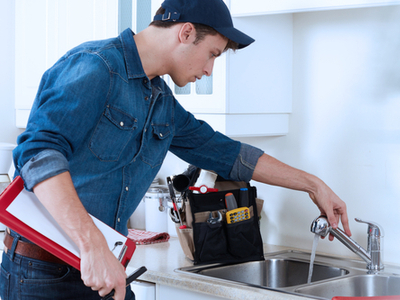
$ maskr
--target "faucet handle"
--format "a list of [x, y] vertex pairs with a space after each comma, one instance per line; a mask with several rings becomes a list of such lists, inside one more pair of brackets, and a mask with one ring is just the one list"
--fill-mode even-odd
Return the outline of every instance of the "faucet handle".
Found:
[[362, 220], [358, 218], [355, 218], [355, 222], [356, 221], [360, 223], [368, 224], [368, 234], [372, 236], [378, 236], [383, 237], [384, 235], [382, 226], [381, 226], [375, 222], [367, 221]]

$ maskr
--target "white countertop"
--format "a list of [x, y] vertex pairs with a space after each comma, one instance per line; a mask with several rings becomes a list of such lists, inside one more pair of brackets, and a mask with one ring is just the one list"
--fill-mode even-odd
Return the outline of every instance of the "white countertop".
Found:
[[[144, 266], [147, 268], [147, 272], [141, 275], [139, 279], [150, 282], [169, 286], [194, 292], [204, 293], [229, 299], [247, 300], [260, 299], [287, 300], [292, 300], [311, 299], [264, 289], [250, 287], [238, 284], [211, 279], [194, 275], [178, 273], [174, 269], [191, 266], [194, 264], [185, 257], [177, 238], [172, 237], [168, 242], [150, 245], [138, 245], [127, 270], [128, 274], [139, 267]], [[264, 244], [264, 253], [273, 252], [289, 249], [287, 247], [268, 245]], [[3, 249], [3, 242], [4, 232], [0, 232], [0, 256]]]
[[[181, 248], [177, 238], [171, 238], [169, 242], [150, 245], [138, 245], [130, 263], [129, 262], [128, 268], [136, 269], [144, 265], [149, 270], [138, 279], [159, 284], [166, 285], [181, 289], [189, 290], [193, 292], [199, 292], [230, 299], [246, 300], [247, 299], [272, 299], [276, 300], [293, 299], [311, 299], [298, 296], [259, 288], [255, 288], [233, 283], [225, 282], [189, 274], [184, 274], [173, 271], [182, 267], [192, 266], [193, 264], [190, 260], [186, 258]], [[289, 247], [284, 247], [271, 245], [264, 245], [264, 252], [275, 252], [287, 249]]]

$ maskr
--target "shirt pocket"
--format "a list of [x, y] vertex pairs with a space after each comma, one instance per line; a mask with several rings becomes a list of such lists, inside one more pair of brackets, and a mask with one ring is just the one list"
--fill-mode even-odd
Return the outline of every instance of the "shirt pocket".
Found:
[[142, 161], [152, 167], [156, 167], [162, 164], [165, 157], [169, 148], [172, 138], [171, 128], [168, 123], [164, 124], [158, 124], [152, 123], [150, 129], [150, 134], [146, 137], [147, 145], [144, 145], [141, 156]]
[[89, 148], [98, 159], [102, 161], [118, 161], [120, 155], [132, 137], [134, 131], [137, 127], [137, 119], [118, 109], [107, 106], [93, 133], [89, 143]]

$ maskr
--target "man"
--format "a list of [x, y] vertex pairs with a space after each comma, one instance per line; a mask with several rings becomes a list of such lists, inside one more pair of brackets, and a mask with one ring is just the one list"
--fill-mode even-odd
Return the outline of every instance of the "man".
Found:
[[[234, 141], [213, 130], [206, 123], [197, 120], [180, 106], [160, 76], [167, 73], [179, 87], [202, 77], [211, 75], [215, 59], [228, 48], [243, 48], [252, 43], [253, 39], [234, 28], [229, 11], [222, 0], [166, 0], [151, 26], [134, 36], [130, 30], [124, 31], [119, 37], [105, 41], [89, 42], [72, 49], [44, 74], [31, 113], [26, 131], [19, 137], [14, 156], [17, 174], [21, 175], [28, 190], [33, 190], [40, 200], [80, 249], [81, 261], [81, 273], [54, 259], [41, 259], [44, 251], [13, 232], [1, 265], [10, 276], [8, 289], [2, 289], [2, 298], [8, 292], [11, 299], [17, 299], [18, 294], [38, 299], [97, 299], [115, 289], [115, 300], [135, 299], [129, 288], [125, 289], [125, 274], [122, 266], [108, 249], [104, 238], [88, 216], [88, 212], [122, 233], [127, 235], [127, 221], [156, 175], [168, 150], [190, 163], [204, 169], [213, 170], [226, 179], [248, 181], [252, 179], [262, 182], [307, 192], [323, 214], [327, 215], [332, 226], [337, 228], [340, 217], [346, 232], [350, 234], [345, 204], [319, 178], [288, 166], [263, 153], [260, 149]], [[17, 251], [20, 244], [35, 250], [29, 256]]]

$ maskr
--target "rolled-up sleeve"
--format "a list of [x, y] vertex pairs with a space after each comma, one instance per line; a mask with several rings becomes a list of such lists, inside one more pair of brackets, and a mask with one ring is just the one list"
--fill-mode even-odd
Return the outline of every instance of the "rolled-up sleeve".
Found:
[[260, 149], [244, 143], [241, 144], [240, 152], [235, 161], [230, 174], [231, 179], [237, 181], [242, 181], [249, 182], [253, 175], [258, 159], [262, 156], [264, 152]]
[[58, 151], [49, 149], [48, 150], [44, 150], [35, 156], [30, 159], [23, 167], [20, 172], [21, 177], [24, 179], [25, 187], [27, 190], [32, 191], [33, 187], [37, 184], [51, 177], [55, 176], [64, 172], [69, 171], [69, 164], [65, 156]]

